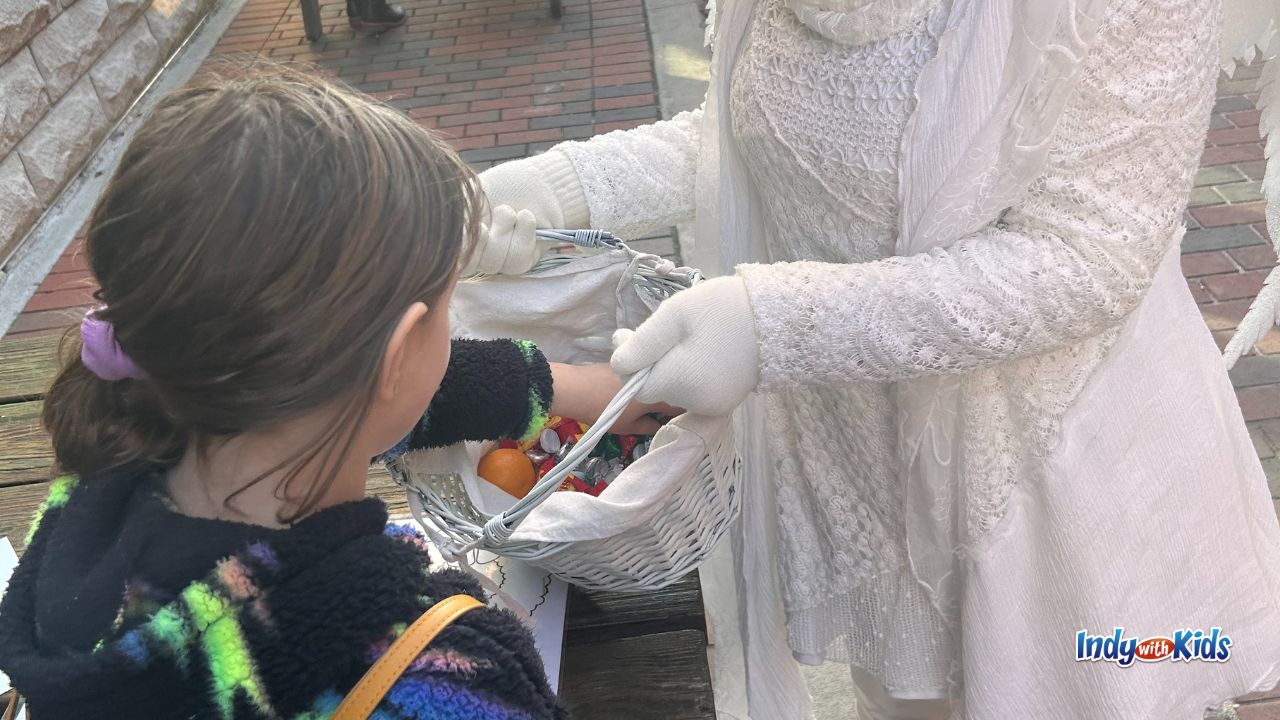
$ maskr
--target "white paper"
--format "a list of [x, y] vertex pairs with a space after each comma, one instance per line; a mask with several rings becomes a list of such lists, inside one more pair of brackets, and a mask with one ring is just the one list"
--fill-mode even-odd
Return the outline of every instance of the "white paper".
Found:
[[[518, 560], [499, 557], [483, 551], [477, 551], [472, 554], [471, 565], [472, 569], [486, 576], [520, 607], [515, 611], [527, 613], [533, 620], [532, 630], [536, 646], [543, 660], [551, 689], [557, 692], [563, 644], [568, 585], [541, 569]], [[501, 607], [508, 606], [503, 597], [490, 595], [491, 604]], [[430, 552], [434, 563], [445, 563], [433, 546]]]

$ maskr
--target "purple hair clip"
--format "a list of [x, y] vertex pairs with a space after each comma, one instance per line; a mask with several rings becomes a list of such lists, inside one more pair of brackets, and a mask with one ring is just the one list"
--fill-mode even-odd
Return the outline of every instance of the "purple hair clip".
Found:
[[89, 310], [81, 324], [82, 346], [81, 359], [86, 368], [99, 378], [109, 381], [116, 381], [126, 379], [145, 379], [147, 375], [123, 350], [115, 339], [113, 324], [97, 318], [96, 313], [103, 308]]

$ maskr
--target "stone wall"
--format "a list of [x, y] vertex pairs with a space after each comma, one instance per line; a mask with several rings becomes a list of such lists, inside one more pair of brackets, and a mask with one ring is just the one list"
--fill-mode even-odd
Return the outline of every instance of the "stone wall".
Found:
[[7, 262], [35, 222], [71, 180], [153, 76], [217, 0], [0, 0], [0, 266]]

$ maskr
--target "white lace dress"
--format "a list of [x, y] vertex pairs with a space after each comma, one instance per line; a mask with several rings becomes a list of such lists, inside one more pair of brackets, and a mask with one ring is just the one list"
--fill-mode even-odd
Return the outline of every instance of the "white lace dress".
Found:
[[[942, 250], [896, 258], [900, 144], [914, 108], [913, 82], [936, 48], [949, 3], [898, 3], [916, 14], [905, 31], [854, 45], [831, 42], [803, 25], [781, 0], [760, 0], [732, 75], [731, 125], [761, 204], [770, 264], [742, 266], [757, 323], [776, 472], [778, 559], [790, 646], [802, 661], [838, 660], [858, 665], [900, 697], [942, 696], [962, 667], [965, 711], [970, 718], [1199, 718], [1206, 705], [1280, 681], [1280, 528], [1220, 358], [1180, 275], [1175, 233], [1198, 162], [1217, 70], [1210, 44], [1213, 0], [1117, 0], [1111, 4], [1078, 90], [1058, 125], [1046, 170], [1020, 202], [989, 227]], [[971, 495], [963, 509], [972, 536], [959, 637], [954, 643], [912, 574], [899, 476], [896, 380], [938, 373], [962, 376], [962, 472]], [[692, 216], [701, 115], [694, 111], [660, 124], [559, 146], [577, 171], [593, 225], [634, 236]], [[1241, 636], [1229, 663], [1160, 664], [1126, 669], [1072, 661], [1076, 630], [1107, 634], [1115, 625], [1138, 637], [1168, 635], [1179, 628], [1220, 626]]]
[[[945, 694], [951, 651], [941, 619], [913, 577], [907, 562], [898, 464], [895, 390], [891, 382], [841, 382], [782, 390], [767, 396], [777, 472], [781, 576], [791, 647], [800, 659], [814, 664], [825, 659], [851, 662], [878, 676], [889, 687], [913, 693]], [[772, 262], [801, 260], [845, 264], [879, 260], [894, 254], [897, 227], [898, 149], [912, 106], [915, 76], [934, 53], [947, 4], [933, 1], [905, 33], [855, 48], [833, 43], [807, 29], [781, 0], [761, 0], [733, 77], [731, 112], [735, 134], [762, 201], [766, 240]], [[813, 288], [839, 293], [837, 286]]]

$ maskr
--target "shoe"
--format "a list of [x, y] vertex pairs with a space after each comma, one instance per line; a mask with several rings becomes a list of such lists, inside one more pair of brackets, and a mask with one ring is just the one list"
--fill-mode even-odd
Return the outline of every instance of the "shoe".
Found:
[[378, 29], [386, 29], [396, 27], [405, 23], [407, 15], [400, 5], [389, 5], [386, 0], [346, 0], [349, 24], [354, 28], [368, 27]]

